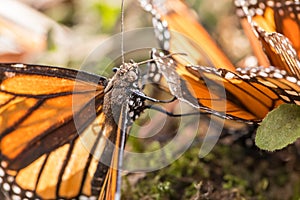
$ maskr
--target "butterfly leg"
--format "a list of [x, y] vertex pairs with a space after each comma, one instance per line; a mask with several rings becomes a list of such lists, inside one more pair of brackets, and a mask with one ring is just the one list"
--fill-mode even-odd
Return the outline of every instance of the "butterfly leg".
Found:
[[150, 97], [139, 91], [133, 91], [134, 94], [146, 100], [148, 100], [152, 102], [159, 103], [169, 103], [174, 102], [177, 98], [174, 96], [172, 99], [168, 100], [160, 100]]

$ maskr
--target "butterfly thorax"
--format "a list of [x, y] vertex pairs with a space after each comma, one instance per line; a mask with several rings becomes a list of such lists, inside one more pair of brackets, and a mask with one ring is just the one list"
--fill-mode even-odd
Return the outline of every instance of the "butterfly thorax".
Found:
[[144, 99], [143, 99], [137, 95], [141, 91], [140, 77], [138, 69], [138, 63], [125, 63], [117, 70], [115, 74], [109, 82], [105, 90], [104, 105], [104, 112], [109, 119], [114, 119], [115, 123], [119, 120], [119, 116], [121, 116], [121, 111], [122, 106], [128, 106], [128, 112], [124, 114], [126, 114], [130, 119], [130, 125], [133, 120], [135, 120], [144, 109]]

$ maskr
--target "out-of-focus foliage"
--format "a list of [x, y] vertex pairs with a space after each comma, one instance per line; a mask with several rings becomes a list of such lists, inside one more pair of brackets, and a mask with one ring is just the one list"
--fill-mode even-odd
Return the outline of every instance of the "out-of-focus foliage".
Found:
[[94, 9], [96, 10], [100, 17], [102, 22], [102, 27], [101, 31], [108, 33], [111, 33], [112, 31], [115, 27], [117, 20], [121, 19], [119, 18], [121, 10], [119, 5], [117, 6], [110, 5], [106, 3], [101, 3], [99, 2], [94, 4]]

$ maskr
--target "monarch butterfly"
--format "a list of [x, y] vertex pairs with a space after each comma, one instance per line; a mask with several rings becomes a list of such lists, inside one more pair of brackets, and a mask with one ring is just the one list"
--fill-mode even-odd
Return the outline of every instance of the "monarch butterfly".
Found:
[[[118, 175], [119, 161], [126, 138], [125, 133], [127, 128], [139, 115], [145, 108], [145, 102], [146, 98], [140, 90], [138, 65], [134, 63], [121, 65], [111, 80], [95, 75], [75, 70], [44, 66], [19, 64], [0, 64], [0, 138], [1, 142], [0, 157], [0, 189], [9, 194], [12, 199], [65, 199], [84, 198], [114, 199], [120, 193]], [[98, 124], [98, 129], [95, 129], [95, 124]]]
[[[244, 1], [236, 0], [235, 5], [237, 8], [237, 14], [241, 17], [241, 21], [244, 29], [250, 37], [250, 40], [254, 47], [254, 51], [262, 65], [273, 65], [281, 69], [285, 69], [289, 74], [300, 78], [300, 63], [299, 59], [300, 53], [300, 19], [299, 15], [300, 5], [299, 1], [295, 0], [287, 1], [274, 0], [268, 1], [264, 0], [254, 1]], [[253, 38], [253, 30], [257, 37], [261, 42], [261, 44], [270, 62], [269, 64], [262, 55], [261, 50], [255, 47], [259, 45], [255, 35]]]
[[[119, 158], [126, 139], [124, 135], [126, 127], [147, 107], [144, 103], [146, 99], [155, 101], [144, 96], [138, 84], [138, 73], [136, 64], [122, 65], [113, 78], [109, 82], [106, 78], [82, 72], [53, 67], [44, 67], [20, 64], [1, 64], [0, 69], [1, 125], [0, 134], [1, 144], [0, 187], [14, 198], [42, 198], [47, 199], [62, 198], [66, 199], [91, 197], [95, 198], [100, 194], [100, 199], [114, 199], [119, 186], [118, 171]], [[214, 80], [220, 78], [224, 83], [228, 76], [208, 68], [188, 67], [196, 77], [201, 73], [206, 75], [200, 75]], [[286, 86], [292, 88], [289, 92], [293, 94], [290, 100], [294, 100], [294, 96], [299, 96], [297, 82], [287, 82]], [[109, 163], [111, 167], [104, 165], [91, 155], [90, 152], [101, 152], [97, 155]], [[79, 138], [91, 137], [94, 143], [88, 145], [88, 152]], [[224, 117], [231, 116], [247, 120], [249, 119], [233, 112]], [[247, 80], [237, 76], [233, 79], [248, 84]], [[95, 129], [94, 124], [100, 124], [101, 131]], [[111, 140], [116, 147], [111, 146], [105, 138]], [[34, 125], [36, 132], [32, 133], [29, 129]], [[272, 88], [271, 82], [266, 82], [267, 88]], [[205, 99], [199, 98], [201, 104], [205, 105]], [[49, 136], [53, 139], [53, 143], [48, 143]], [[165, 60], [164, 55], [159, 55], [159, 59]], [[162, 63], [172, 63], [172, 60], [166, 60]], [[38, 167], [39, 171], [34, 171], [33, 167]], [[72, 183], [72, 190], [70, 190], [70, 183]], [[76, 133], [79, 126], [79, 135]], [[61, 106], [56, 106], [59, 101]], [[182, 73], [180, 77], [186, 77]], [[230, 91], [230, 85], [226, 91]], [[277, 86], [274, 82], [276, 92]], [[71, 170], [71, 166], [76, 167]], [[179, 97], [178, 93], [174, 93]]]
[[[168, 83], [171, 93], [181, 100], [189, 102], [196, 107], [200, 105], [219, 112], [225, 114], [224, 118], [238, 120], [260, 121], [270, 110], [283, 103], [294, 103], [299, 104], [299, 93], [300, 91], [298, 79], [292, 76], [288, 76], [285, 71], [276, 70], [273, 68], [266, 68], [265, 70], [258, 68], [239, 70], [238, 71], [230, 65], [223, 63], [213, 67], [220, 68], [219, 71], [213, 68], [206, 68], [195, 66], [198, 62], [185, 61], [181, 58], [176, 57], [173, 59], [169, 58], [163, 59], [155, 59], [152, 65], [153, 73], [158, 72], [163, 74]], [[192, 58], [198, 55], [204, 55], [211, 59], [211, 63], [217, 63], [219, 56], [222, 58], [220, 51], [210, 51], [209, 46], [205, 40], [193, 39], [199, 35], [206, 34], [193, 16], [189, 14], [187, 6], [181, 1], [171, 0], [167, 0], [159, 3], [155, 1], [141, 1], [141, 4], [146, 11], [151, 12], [153, 24], [156, 29], [156, 34], [163, 50], [182, 52], [182, 48]], [[181, 80], [181, 84], [189, 90], [194, 92], [193, 95], [198, 101], [193, 103], [188, 96], [181, 96], [177, 94], [176, 90], [171, 90], [177, 86], [171, 83], [176, 78]], [[182, 41], [170, 33], [172, 29], [189, 36], [193, 41]], [[224, 88], [226, 95], [220, 95], [218, 88]], [[152, 53], [152, 58], [159, 58], [160, 54], [157, 52]], [[226, 101], [226, 105], [218, 108], [218, 102]], [[212, 87], [216, 87], [215, 91], [211, 89], [208, 83], [210, 83]], [[251, 73], [250, 76], [240, 72]], [[188, 24], [189, 29], [183, 28]], [[195, 50], [196, 45], [201, 47]], [[209, 37], [205, 39], [211, 40]]]
[[[159, 41], [161, 48], [172, 52], [185, 52], [189, 55], [186, 59], [191, 63], [200, 65], [213, 66], [217, 67], [221, 66], [228, 69], [233, 70], [235, 69], [232, 63], [220, 49], [203, 27], [199, 24], [192, 10], [181, 1], [175, 0], [170, 0], [158, 1], [154, 0], [150, 1], [144, 0], [140, 0], [141, 5], [146, 11], [151, 12], [153, 16], [152, 20], [156, 31], [156, 35]], [[186, 62], [182, 59], [181, 62]]]
[[111, 80], [107, 78], [83, 72], [55, 67], [21, 64], [0, 64], [0, 139], [1, 143], [0, 156], [0, 189], [9, 195], [13, 199], [97, 199], [118, 199], [120, 192], [119, 167], [126, 138], [125, 133], [131, 124], [147, 107], [144, 102], [145, 100], [156, 101], [143, 95], [139, 82], [140, 77], [136, 63], [122, 65]]
[[[152, 56], [154, 59], [153, 65], [157, 67], [159, 72], [162, 73], [168, 82], [171, 93], [179, 99], [188, 102], [192, 105], [201, 109], [205, 108], [212, 109], [220, 114], [225, 113], [222, 118], [245, 121], [258, 121], [264, 118], [267, 113], [274, 108], [283, 103], [292, 103], [300, 105], [300, 81], [294, 77], [288, 76], [284, 70], [279, 70], [273, 67], [265, 68], [257, 68], [237, 69], [236, 73], [230, 71], [226, 69], [219, 69], [208, 67], [204, 67], [191, 65], [183, 66], [171, 58], [161, 58], [165, 55], [161, 52], [152, 51]], [[185, 88], [193, 94], [192, 98], [187, 92], [182, 95], [178, 94], [178, 82], [174, 83], [175, 79], [180, 79], [180, 87]], [[226, 94], [221, 93], [223, 88]], [[225, 107], [221, 102], [226, 102]], [[154, 66], [149, 69], [156, 69]]]

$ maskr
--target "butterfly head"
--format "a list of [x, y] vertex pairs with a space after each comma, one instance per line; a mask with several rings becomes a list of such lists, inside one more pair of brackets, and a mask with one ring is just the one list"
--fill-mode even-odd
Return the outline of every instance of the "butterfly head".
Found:
[[126, 63], [122, 64], [116, 73], [116, 75], [117, 75], [122, 79], [129, 82], [130, 83], [132, 83], [138, 80], [139, 77], [138, 64], [134, 62], [129, 62], [131, 63]]
[[115, 74], [109, 82], [109, 83], [105, 89], [106, 95], [105, 94], [104, 105], [110, 105], [105, 108], [106, 115], [113, 116], [115, 122], [118, 122], [121, 110], [121, 105], [128, 104], [129, 111], [127, 116], [131, 119], [127, 123], [127, 125], [131, 125], [132, 122], [139, 117], [140, 113], [145, 109], [144, 104], [144, 99], [140, 96], [144, 94], [141, 91], [142, 85], [140, 79], [140, 74], [138, 66], [138, 63], [132, 62], [123, 64], [118, 68], [114, 70]]
[[132, 61], [130, 63], [126, 63], [122, 64], [119, 68], [114, 68], [115, 75], [113, 77], [110, 81], [108, 85], [105, 90], [105, 92], [109, 91], [113, 86], [116, 87], [128, 87], [139, 88], [139, 80], [140, 74], [138, 68], [138, 64]]

